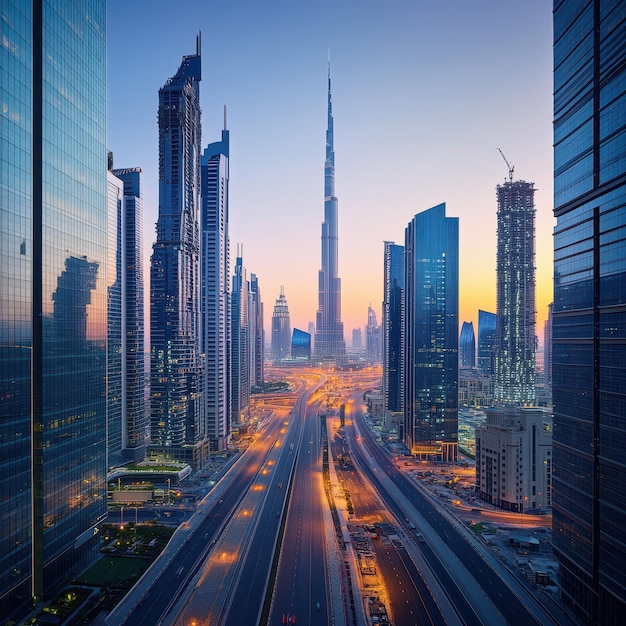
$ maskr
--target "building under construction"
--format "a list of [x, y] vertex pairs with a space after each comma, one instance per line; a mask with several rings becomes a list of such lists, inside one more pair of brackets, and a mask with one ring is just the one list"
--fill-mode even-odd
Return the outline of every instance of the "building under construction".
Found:
[[513, 167], [509, 166], [509, 179], [497, 187], [497, 313], [494, 400], [499, 405], [535, 405], [535, 361], [536, 347], [535, 324], [536, 313], [535, 300], [535, 227], [534, 184], [523, 180], [513, 181]]

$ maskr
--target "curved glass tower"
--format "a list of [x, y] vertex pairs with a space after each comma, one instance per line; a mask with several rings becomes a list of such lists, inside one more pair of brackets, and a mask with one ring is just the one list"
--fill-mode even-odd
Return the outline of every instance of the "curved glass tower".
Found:
[[338, 200], [335, 195], [335, 177], [333, 127], [330, 69], [329, 61], [328, 74], [328, 120], [326, 138], [325, 181], [324, 220], [322, 224], [321, 247], [322, 266], [319, 272], [319, 303], [316, 318], [316, 330], [314, 343], [316, 356], [324, 360], [330, 360], [345, 356], [345, 345], [343, 327], [341, 320], [341, 281], [338, 275]]

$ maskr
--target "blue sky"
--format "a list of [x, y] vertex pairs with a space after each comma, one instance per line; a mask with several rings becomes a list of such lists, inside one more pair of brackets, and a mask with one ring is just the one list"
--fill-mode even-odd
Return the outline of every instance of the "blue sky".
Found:
[[446, 201], [448, 216], [459, 216], [461, 268], [460, 321], [476, 321], [478, 308], [495, 311], [496, 187], [508, 175], [498, 147], [515, 167], [515, 177], [535, 182], [537, 215], [537, 303], [539, 335], [552, 297], [552, 3], [535, 0], [358, 0], [226, 0], [134, 1], [108, 0], [108, 143], [118, 167], [140, 166], [144, 173], [145, 260], [148, 267], [158, 210], [158, 138], [157, 125], [158, 89], [174, 74], [183, 55], [194, 53], [196, 32], [202, 31], [202, 80], [203, 144], [219, 140], [226, 104], [231, 143], [230, 176], [230, 225], [232, 257], [238, 243], [243, 245], [244, 266], [259, 277], [268, 328], [274, 303], [284, 285], [294, 327], [304, 328], [315, 318], [323, 204], [323, 173], [326, 118], [327, 57], [331, 49], [336, 163], [336, 193], [339, 199], [339, 272], [342, 279], [342, 315], [349, 343], [353, 327], [365, 325], [370, 302], [381, 317], [383, 240], [403, 244], [405, 227], [416, 213]]

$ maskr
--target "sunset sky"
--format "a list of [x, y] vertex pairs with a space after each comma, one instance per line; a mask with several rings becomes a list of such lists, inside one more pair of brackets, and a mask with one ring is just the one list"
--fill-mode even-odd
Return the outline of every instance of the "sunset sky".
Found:
[[552, 152], [552, 3], [536, 0], [183, 0], [108, 0], [108, 146], [114, 152], [115, 168], [140, 166], [144, 174], [144, 242], [147, 273], [158, 212], [158, 90], [177, 69], [184, 54], [194, 54], [196, 32], [202, 31], [202, 74], [203, 146], [220, 139], [225, 104], [230, 134], [230, 229], [232, 262], [238, 245], [242, 243], [244, 266], [258, 276], [265, 308], [265, 328], [269, 331], [274, 303], [284, 285], [293, 327], [304, 329], [315, 319], [323, 198], [328, 49], [331, 53], [336, 165], [336, 194], [339, 200], [339, 274], [342, 280], [342, 315], [348, 346], [355, 327], [365, 325], [370, 302], [381, 322], [383, 241], [404, 242], [404, 229], [415, 214], [445, 201], [448, 217], [460, 217], [460, 322], [473, 321], [476, 330], [478, 308], [495, 312], [496, 188], [509, 174], [498, 147], [514, 167], [514, 178], [536, 183], [537, 333], [541, 336], [552, 292], [553, 165]]

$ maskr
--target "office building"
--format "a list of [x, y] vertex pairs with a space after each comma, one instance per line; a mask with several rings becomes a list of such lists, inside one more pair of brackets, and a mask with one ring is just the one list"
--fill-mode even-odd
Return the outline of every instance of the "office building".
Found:
[[624, 526], [626, 515], [626, 491], [624, 473], [626, 466], [626, 323], [626, 256], [623, 249], [626, 236], [626, 20], [622, 0], [591, 0], [581, 3], [554, 1], [554, 188], [556, 224], [554, 234], [554, 294], [552, 328], [552, 392], [554, 408], [553, 465], [553, 544], [559, 564], [561, 596], [579, 624], [608, 626], [626, 623], [626, 544]]
[[335, 360], [345, 356], [345, 346], [343, 326], [341, 319], [341, 280], [338, 275], [338, 200], [335, 194], [335, 165], [330, 68], [329, 61], [328, 72], [328, 92], [326, 144], [326, 156], [324, 170], [324, 220], [322, 224], [321, 247], [321, 267], [318, 278], [318, 308], [316, 316], [316, 324], [314, 346], [316, 358], [323, 360]]
[[291, 357], [295, 360], [309, 361], [311, 357], [311, 335], [307, 332], [294, 328], [292, 336], [291, 349]]
[[251, 273], [250, 281], [249, 304], [250, 344], [250, 385], [261, 385], [264, 381], [264, 337], [263, 314], [263, 305], [258, 278], [255, 273]]
[[243, 265], [242, 252], [238, 251], [235, 264], [235, 271], [232, 279], [231, 304], [231, 411], [230, 419], [231, 427], [246, 422], [249, 415], [250, 391], [250, 369], [249, 298], [249, 283], [247, 279], [246, 269]]
[[459, 344], [460, 356], [460, 366], [464, 369], [471, 369], [476, 367], [476, 346], [473, 322], [463, 322], [461, 329]]
[[353, 329], [352, 334], [352, 346], [353, 350], [361, 350], [362, 346], [362, 329], [357, 327]]
[[151, 439], [150, 452], [153, 456], [186, 462], [196, 468], [203, 466], [208, 460], [209, 448], [204, 409], [202, 361], [200, 357], [199, 230], [200, 157], [201, 143], [199, 84], [201, 77], [200, 39], [198, 35], [195, 54], [184, 57], [178, 70], [159, 91], [158, 123], [159, 133], [159, 213], [151, 263]]
[[553, 307], [553, 303], [548, 304], [548, 316], [544, 324], [544, 382], [549, 393], [552, 386], [552, 329]]
[[205, 410], [208, 438], [212, 450], [224, 450], [230, 441], [229, 404], [230, 400], [230, 265], [229, 212], [229, 135], [225, 119], [220, 141], [210, 143], [201, 155], [200, 166], [201, 203], [200, 212], [200, 258], [201, 296], [200, 311], [202, 323], [201, 348], [203, 363]]
[[479, 310], [478, 313], [478, 369], [482, 372], [490, 375], [494, 374], [495, 370], [496, 334], [496, 323], [497, 317], [495, 313]]
[[[114, 286], [109, 288], [109, 341], [117, 344], [119, 327], [119, 366], [117, 356], [110, 348], [107, 362], [109, 384], [119, 379], [119, 402], [121, 463], [142, 461], [145, 457], [149, 438], [149, 425], [145, 389], [146, 383], [144, 353], [144, 295], [143, 272], [143, 228], [142, 169], [135, 167], [110, 170], [109, 175], [121, 182], [121, 196], [118, 191], [119, 186], [115, 184], [117, 217], [115, 221], [115, 230], [109, 229], [109, 238], [114, 231], [116, 242], [114, 248], [115, 258], [109, 250], [109, 275], [114, 268]], [[118, 432], [109, 417], [109, 442], [112, 434]], [[117, 320], [117, 309], [111, 305], [116, 302], [119, 291], [119, 324]], [[107, 396], [109, 407], [117, 399], [109, 392]], [[113, 467], [112, 450], [109, 445], [109, 467]], [[113, 214], [109, 212], [109, 220], [113, 220]]]
[[382, 352], [382, 341], [381, 328], [378, 324], [376, 314], [373, 308], [369, 305], [368, 310], [368, 320], [366, 328], [366, 360], [370, 363], [380, 363]]
[[534, 184], [522, 180], [513, 182], [513, 168], [509, 167], [509, 180], [497, 186], [497, 292], [496, 305], [497, 309], [494, 395], [497, 404], [510, 406], [535, 405], [535, 355], [536, 347], [535, 324], [536, 311], [535, 304], [535, 227]]
[[275, 361], [279, 361], [290, 355], [291, 339], [291, 333], [290, 316], [287, 302], [284, 291], [284, 287], [281, 286], [281, 291], [279, 297], [275, 303], [272, 319], [272, 327], [271, 346], [272, 356]]
[[3, 434], [0, 440], [0, 516], [0, 616], [18, 622], [37, 600], [50, 599], [55, 590], [96, 555], [100, 544], [95, 527], [106, 515], [107, 188], [106, 111], [106, 3], [102, 0], [86, 0], [79, 5], [52, 1], [2, 2], [2, 46], [0, 50], [0, 98], [3, 110], [0, 137], [0, 218], [2, 225], [0, 288], [3, 297], [0, 312], [0, 419]]
[[384, 267], [382, 339], [383, 359], [383, 408], [386, 417], [390, 412], [401, 412], [403, 408], [403, 366], [404, 344], [404, 247], [390, 242], [384, 242]]
[[485, 410], [487, 420], [475, 428], [476, 458], [476, 487], [480, 498], [493, 505], [511, 511], [531, 513], [544, 512], [552, 507], [552, 439], [553, 421], [551, 413], [545, 409], [524, 407], [494, 407]]
[[444, 203], [414, 216], [405, 231], [405, 330], [404, 383], [404, 441], [408, 449], [416, 455], [454, 461], [457, 457], [458, 435], [458, 341], [459, 335], [458, 316], [459, 269], [458, 265], [459, 219], [446, 217]]

